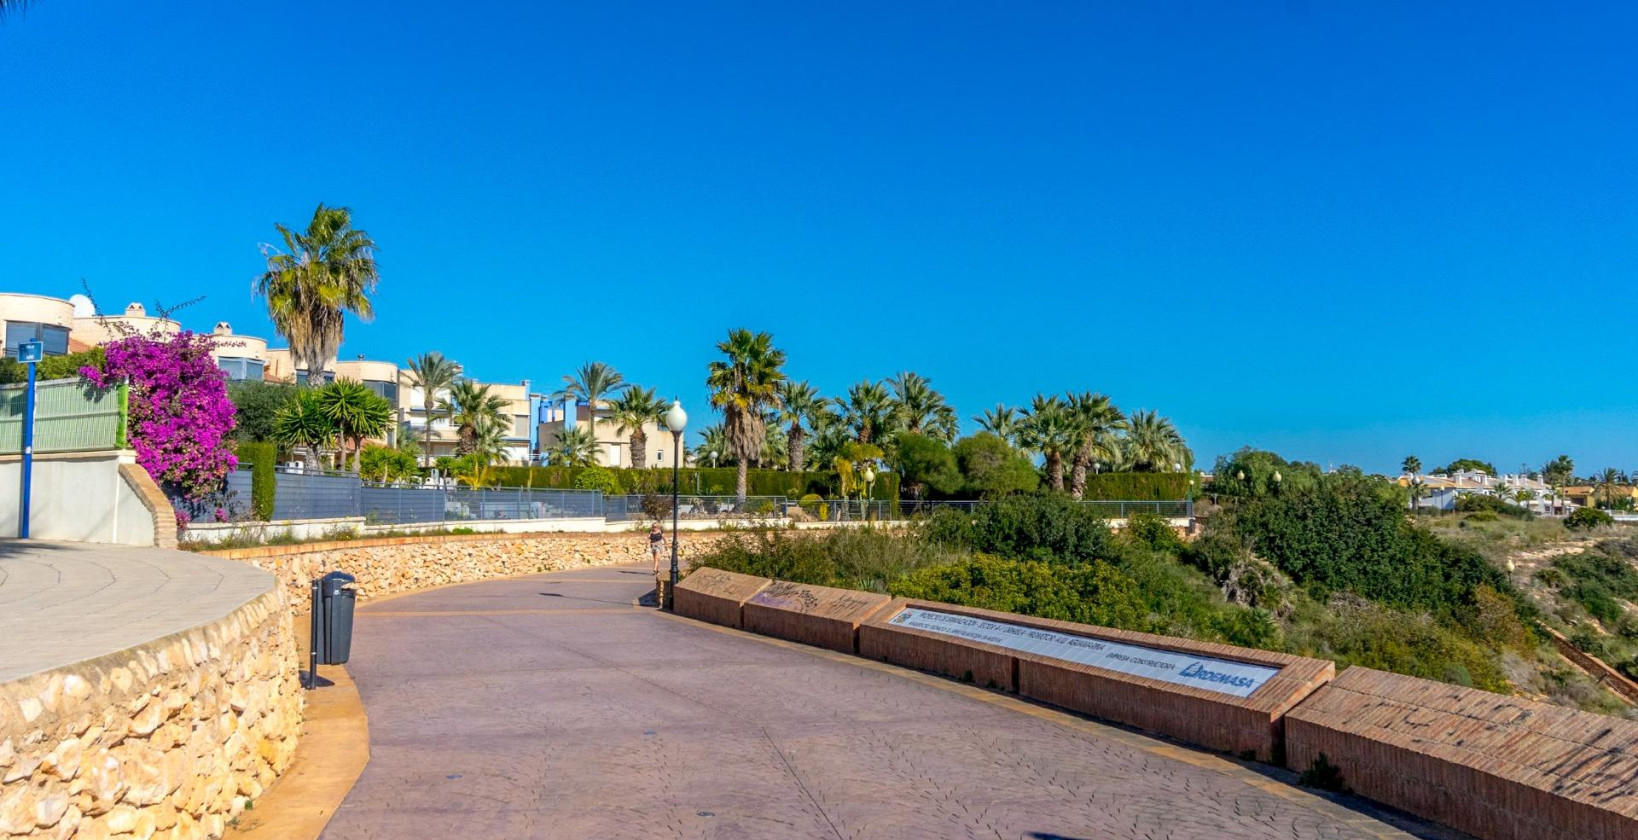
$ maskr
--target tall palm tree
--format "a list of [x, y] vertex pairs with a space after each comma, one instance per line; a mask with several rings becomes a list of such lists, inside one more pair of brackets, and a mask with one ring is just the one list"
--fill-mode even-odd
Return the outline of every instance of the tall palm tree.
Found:
[[330, 446], [336, 435], [336, 427], [321, 406], [316, 389], [303, 389], [275, 414], [273, 429], [274, 440], [284, 445], [305, 450], [304, 460], [308, 469], [315, 471], [320, 469], [319, 457], [322, 450]]
[[1401, 467], [1403, 474], [1414, 477], [1420, 474], [1422, 469], [1422, 462], [1415, 455], [1410, 455], [1403, 459]]
[[667, 405], [657, 397], [655, 389], [631, 386], [609, 404], [612, 411], [612, 418], [617, 424], [617, 433], [629, 435], [631, 466], [640, 468], [648, 466], [646, 459], [647, 432], [644, 427], [650, 423], [659, 423]]
[[357, 381], [339, 379], [325, 385], [317, 390], [319, 407], [330, 421], [344, 445], [342, 454], [344, 465], [348, 458], [345, 445], [352, 442], [352, 471], [358, 472], [358, 461], [364, 440], [384, 436], [391, 423], [392, 407], [389, 401], [371, 391], [368, 387]]
[[973, 418], [982, 430], [994, 434], [1010, 444], [1015, 444], [1020, 427], [1020, 420], [1017, 410], [999, 403], [994, 408], [985, 411]]
[[1171, 470], [1173, 464], [1189, 465], [1192, 461], [1192, 454], [1170, 420], [1153, 411], [1138, 411], [1132, 414], [1128, 422], [1127, 445], [1126, 455], [1134, 471], [1147, 472], [1158, 472]]
[[726, 441], [737, 460], [736, 497], [743, 507], [747, 493], [748, 462], [761, 452], [766, 433], [765, 412], [779, 406], [778, 384], [786, 379], [782, 369], [785, 359], [784, 352], [773, 347], [771, 334], [764, 332], [754, 333], [744, 328], [731, 330], [727, 339], [716, 346], [726, 359], [711, 362], [706, 383], [711, 390], [710, 404], [722, 413]]
[[892, 392], [892, 408], [896, 428], [912, 433], [930, 436], [947, 443], [952, 442], [958, 430], [959, 423], [954, 411], [939, 392], [932, 388], [929, 379], [910, 371], [906, 371], [886, 380]]
[[311, 381], [319, 381], [327, 361], [334, 357], [343, 339], [346, 312], [368, 321], [374, 313], [368, 295], [376, 290], [379, 278], [375, 256], [376, 245], [366, 232], [353, 227], [349, 208], [319, 205], [304, 232], [296, 232], [281, 224], [274, 225], [283, 239], [283, 249], [269, 244], [262, 245], [267, 270], [255, 282], [255, 292], [266, 299], [270, 318], [279, 334], [288, 341], [294, 366], [307, 371]]
[[1595, 476], [1595, 496], [1601, 499], [1603, 507], [1613, 509], [1614, 505], [1615, 488], [1623, 482], [1620, 472], [1614, 467], [1604, 469], [1602, 473]]
[[590, 427], [577, 427], [560, 429], [555, 441], [548, 447], [549, 461], [555, 465], [574, 467], [595, 466], [602, 451]]
[[832, 463], [835, 458], [851, 440], [847, 425], [834, 409], [834, 403], [823, 400], [807, 417], [809, 435], [804, 442], [804, 463], [823, 465]]
[[820, 397], [817, 389], [806, 381], [799, 382], [788, 380], [779, 385], [779, 423], [787, 425], [786, 454], [790, 472], [801, 472], [806, 465], [805, 457], [806, 431], [803, 426], [816, 412], [821, 410], [826, 401]]
[[624, 377], [614, 368], [600, 361], [584, 363], [575, 373], [562, 376], [563, 384], [555, 396], [570, 403], [566, 407], [566, 414], [574, 410], [572, 402], [577, 400], [586, 402], [589, 407], [590, 427], [595, 440], [597, 415], [606, 398], [616, 395], [627, 387]]
[[1075, 426], [1077, 440], [1073, 456], [1071, 476], [1071, 494], [1077, 501], [1084, 497], [1089, 467], [1096, 462], [1111, 463], [1118, 458], [1119, 442], [1118, 433], [1125, 427], [1125, 420], [1119, 408], [1113, 405], [1109, 397], [1092, 391], [1069, 395], [1066, 405]]
[[439, 406], [448, 416], [457, 429], [456, 454], [464, 456], [476, 452], [479, 436], [489, 427], [505, 429], [508, 419], [505, 413], [508, 402], [505, 398], [492, 392], [491, 386], [463, 378], [450, 385], [446, 397], [440, 399]]
[[881, 383], [863, 380], [849, 387], [846, 398], [837, 397], [835, 402], [846, 423], [852, 430], [858, 442], [868, 444], [881, 440], [891, 432], [893, 405], [888, 389]]
[[1062, 491], [1064, 487], [1063, 459], [1066, 454], [1073, 452], [1077, 444], [1076, 422], [1062, 400], [1055, 395], [1050, 397], [1038, 394], [1024, 415], [1019, 436], [1025, 447], [1042, 455], [1050, 486], [1054, 491]]
[[439, 395], [460, 379], [461, 366], [438, 352], [432, 351], [409, 359], [401, 374], [409, 385], [422, 390], [422, 404], [425, 414], [424, 444], [423, 451], [429, 465], [431, 461], [434, 414], [439, 404]]

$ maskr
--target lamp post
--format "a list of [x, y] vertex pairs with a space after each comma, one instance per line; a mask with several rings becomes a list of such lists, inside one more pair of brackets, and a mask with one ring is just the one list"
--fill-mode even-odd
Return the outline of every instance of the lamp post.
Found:
[[673, 404], [663, 416], [666, 426], [673, 436], [673, 527], [669, 581], [666, 590], [663, 608], [670, 612], [674, 605], [674, 593], [679, 577], [678, 558], [680, 455], [680, 440], [687, 423], [687, 414], [675, 398]]
[[712, 465], [713, 469], [716, 469], [718, 464], [718, 451], [713, 448], [709, 453], [712, 460]]
[[1275, 471], [1272, 478], [1276, 495], [1277, 495], [1282, 481], [1282, 475], [1277, 471]]
[[876, 477], [876, 473], [872, 465], [867, 465], [864, 469], [862, 475], [864, 479], [866, 491], [862, 505], [861, 518], [865, 520], [869, 520], [869, 506], [870, 502], [873, 497], [873, 484]]
[[37, 339], [21, 342], [18, 347], [18, 359], [26, 365], [26, 383], [25, 406], [22, 429], [21, 452], [21, 481], [18, 528], [18, 539], [30, 539], [33, 442], [36, 408], [36, 366], [43, 358], [43, 343]]

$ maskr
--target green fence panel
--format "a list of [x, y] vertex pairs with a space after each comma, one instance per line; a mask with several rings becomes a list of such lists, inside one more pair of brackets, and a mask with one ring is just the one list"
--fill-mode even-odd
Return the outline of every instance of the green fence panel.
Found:
[[[100, 388], [79, 380], [51, 380], [38, 383], [34, 441], [35, 454], [120, 449], [126, 446], [126, 411], [127, 399], [125, 386]], [[26, 385], [0, 386], [0, 454], [20, 454], [22, 446], [22, 432], [26, 403]]]

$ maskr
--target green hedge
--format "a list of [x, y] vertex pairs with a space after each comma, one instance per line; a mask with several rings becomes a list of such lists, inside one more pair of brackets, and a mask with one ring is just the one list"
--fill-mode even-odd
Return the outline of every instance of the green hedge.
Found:
[[239, 442], [234, 450], [241, 464], [249, 464], [252, 474], [251, 479], [252, 491], [251, 508], [255, 519], [262, 521], [271, 521], [274, 512], [276, 485], [277, 445], [269, 442]]
[[1191, 473], [1103, 473], [1088, 475], [1084, 498], [1088, 500], [1121, 500], [1125, 501], [1178, 500], [1189, 498]]
[[[633, 494], [670, 489], [672, 477], [670, 469], [547, 467], [497, 467], [497, 486], [573, 489], [581, 473], [589, 469], [607, 470], [617, 477], [623, 492]], [[829, 471], [792, 472], [777, 470], [753, 469], [748, 471], [748, 496], [782, 496], [796, 500], [811, 493], [830, 498], [838, 497], [840, 485], [837, 473]], [[685, 468], [680, 471], [680, 488], [682, 492], [702, 495], [733, 496], [736, 489], [736, 470], [732, 468]], [[896, 500], [898, 496], [898, 475], [882, 472], [874, 484], [872, 499]]]

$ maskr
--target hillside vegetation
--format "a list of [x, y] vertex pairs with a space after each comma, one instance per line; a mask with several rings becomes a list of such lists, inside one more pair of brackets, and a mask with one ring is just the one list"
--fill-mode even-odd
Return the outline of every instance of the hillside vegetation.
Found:
[[1115, 534], [1093, 512], [1058, 495], [1014, 497], [971, 512], [944, 511], [908, 530], [844, 530], [815, 534], [775, 530], [749, 531], [724, 541], [701, 564], [746, 573], [1307, 655], [1505, 693], [1517, 692], [1602, 713], [1630, 713], [1624, 704], [1557, 655], [1537, 625], [1596, 625], [1606, 654], [1619, 657], [1638, 642], [1627, 601], [1638, 597], [1638, 541], [1613, 540], [1613, 546], [1563, 554], [1543, 566], [1556, 596], [1549, 605], [1536, 595], [1542, 581], [1509, 571], [1499, 538], [1538, 548], [1555, 545], [1538, 522], [1518, 521], [1501, 538], [1442, 522], [1430, 524], [1407, 517], [1393, 487], [1357, 474], [1324, 475], [1300, 486], [1226, 501], [1210, 517], [1201, 536], [1186, 543], [1159, 518], [1140, 516]]

